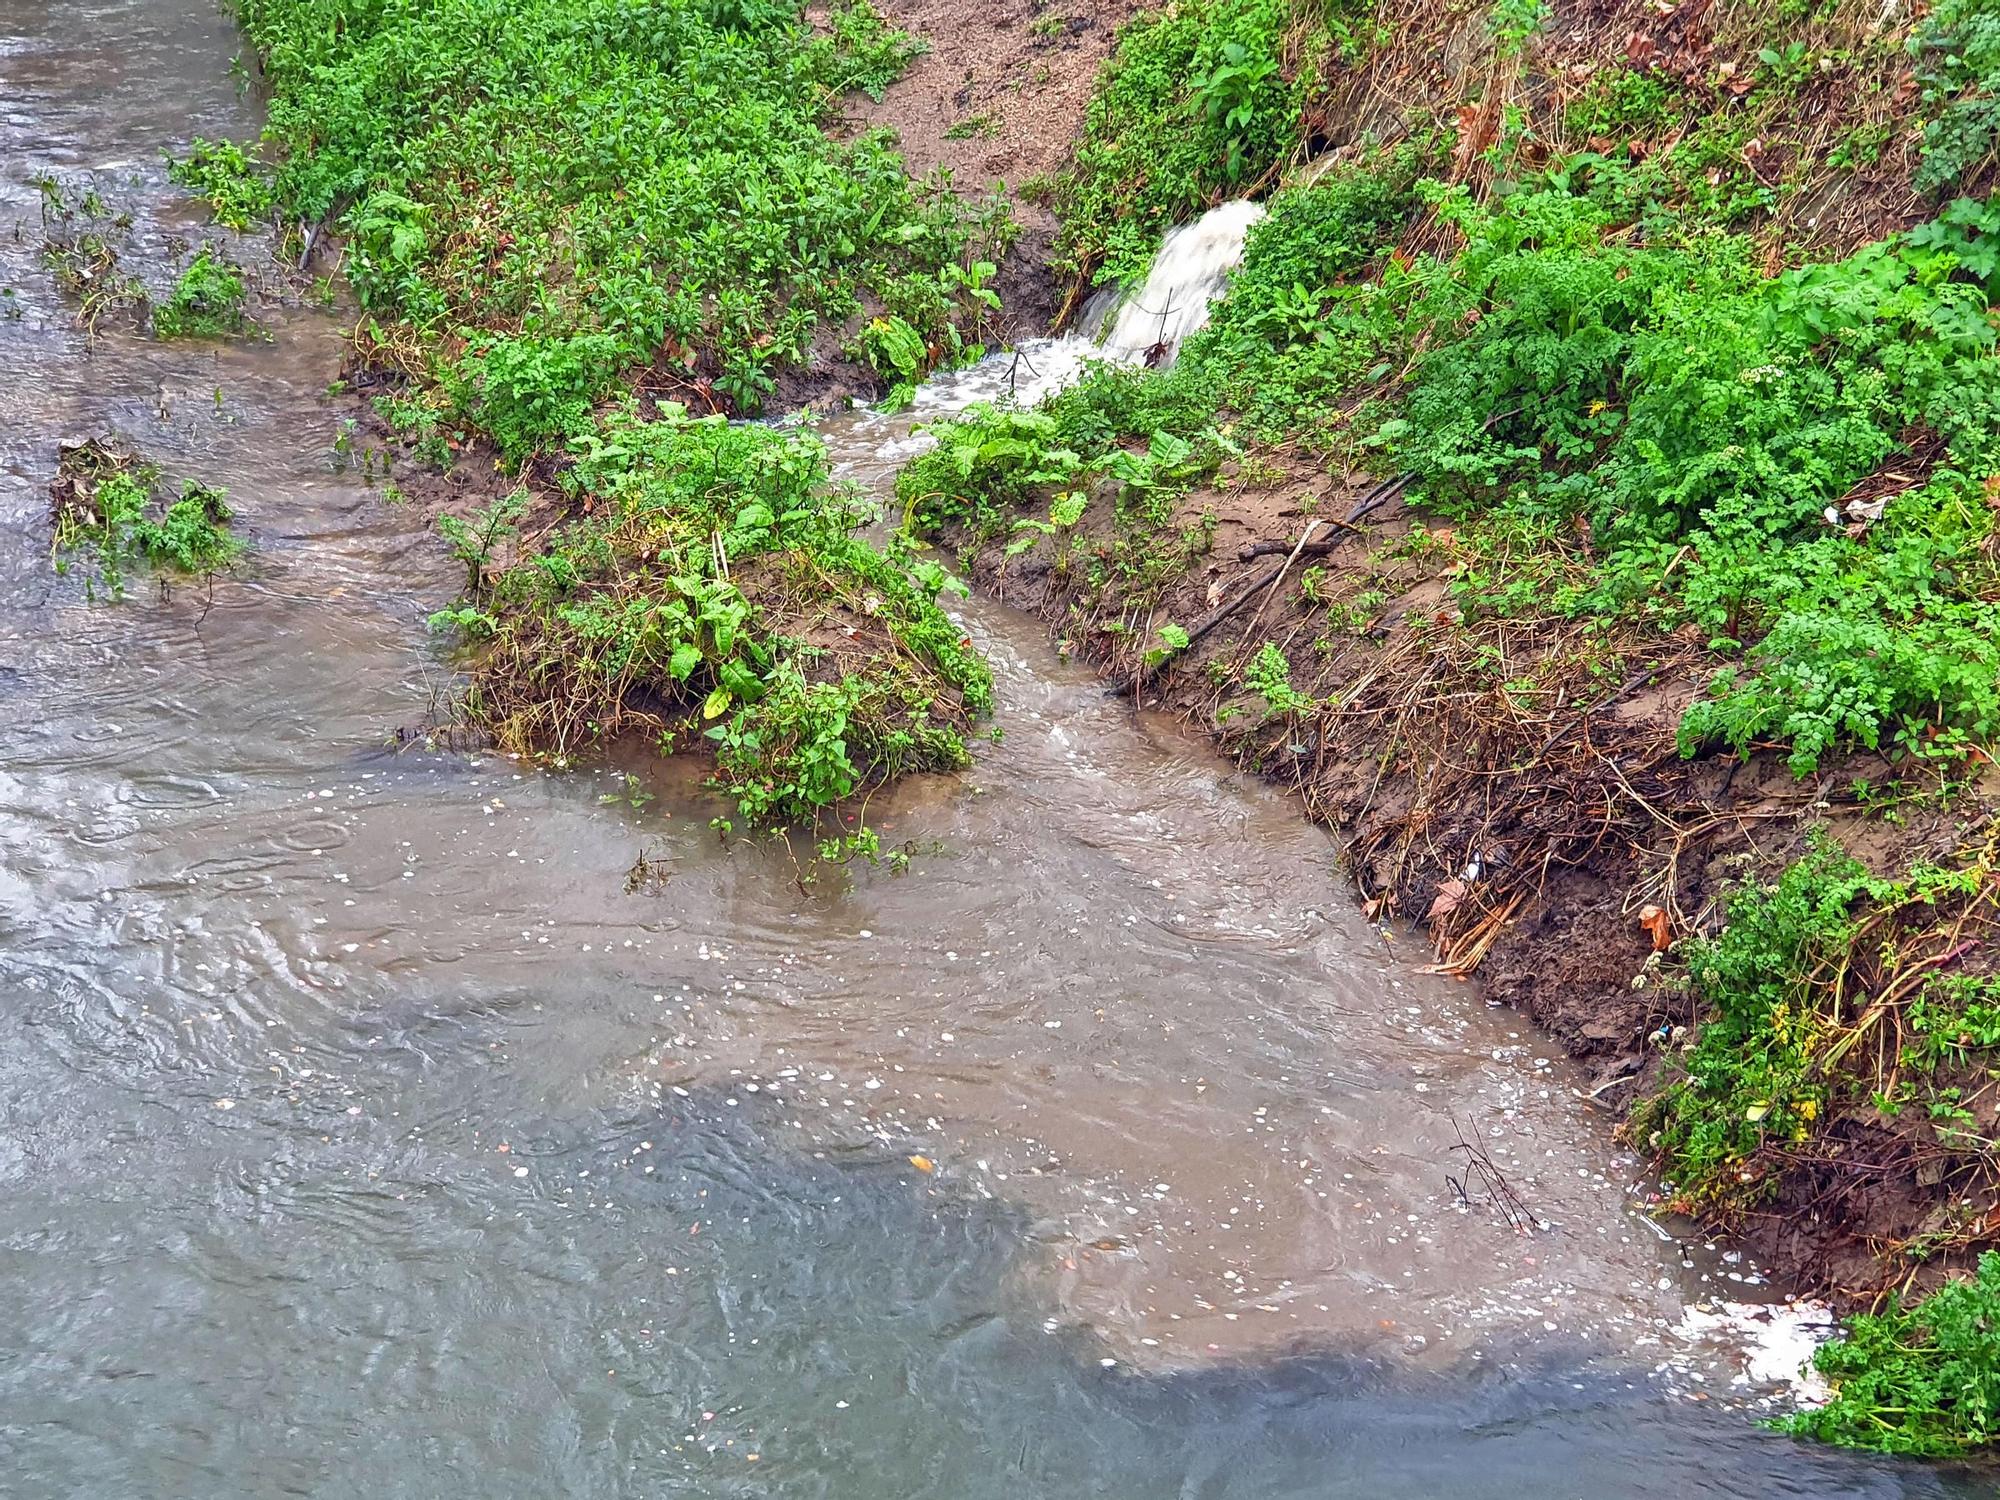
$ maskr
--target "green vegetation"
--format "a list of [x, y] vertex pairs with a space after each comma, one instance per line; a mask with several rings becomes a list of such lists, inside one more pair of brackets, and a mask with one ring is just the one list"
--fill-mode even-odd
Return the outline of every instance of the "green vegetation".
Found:
[[171, 501], [160, 496], [158, 469], [96, 442], [65, 450], [59, 476], [51, 488], [55, 567], [62, 575], [81, 565], [88, 597], [123, 598], [130, 570], [141, 563], [205, 577], [229, 566], [243, 554], [244, 544], [228, 531], [233, 514], [222, 491], [189, 481]]
[[1062, 220], [1058, 264], [1075, 275], [1103, 283], [1131, 283], [1143, 277], [1162, 232], [1263, 177], [1297, 145], [1302, 104], [1317, 82], [1319, 64], [1337, 48], [1361, 44], [1354, 28], [1367, 23], [1313, 0], [1175, 0], [1160, 10], [1140, 12], [1121, 33], [1118, 49], [1095, 91], [1074, 166], [1058, 184], [1055, 203]]
[[[901, 394], [939, 365], [976, 357], [1001, 303], [991, 284], [1014, 229], [1001, 203], [970, 204], [943, 179], [913, 183], [884, 131], [835, 140], [824, 129], [854, 89], [879, 97], [921, 45], [887, 26], [864, 0], [842, 0], [814, 28], [796, 0], [457, 0], [419, 7], [364, 0], [233, 0], [271, 82], [272, 201], [284, 215], [341, 235], [348, 277], [367, 314], [357, 345], [408, 379], [375, 407], [421, 462], [442, 469], [479, 432], [567, 519], [522, 550], [527, 491], [437, 524], [468, 578], [465, 598], [434, 621], [469, 645], [474, 675], [465, 716], [503, 743], [561, 766], [606, 737], [629, 731], [710, 755], [741, 820], [762, 827], [803, 821], [904, 771], [964, 765], [970, 722], [991, 698], [985, 669], [935, 603], [944, 575], [897, 545], [881, 552], [849, 534], [862, 513], [830, 480], [816, 438], [722, 422], [761, 409], [784, 376], [841, 347]], [[255, 205], [255, 169], [211, 147], [185, 180], [233, 207]], [[870, 847], [866, 828], [837, 841], [845, 852]]]
[[1948, 190], [1993, 160], [2000, 137], [2000, 15], [1987, 0], [1942, 0], [1932, 10], [1912, 44], [1926, 105], [1931, 116], [1924, 130], [1923, 161], [1915, 176], [1915, 186], [1926, 192]]
[[167, 339], [213, 337], [240, 333], [250, 326], [244, 310], [245, 286], [241, 273], [210, 244], [202, 245], [178, 278], [169, 296], [153, 308], [153, 328], [156, 336]]
[[[1782, 742], [1801, 776], [1842, 743], [1952, 761], [2000, 732], [2000, 586], [1991, 545], [2000, 379], [1988, 309], [2000, 280], [2000, 207], [1961, 200], [1930, 224], [1836, 260], [1765, 276], [1749, 242], [1720, 233], [1684, 234], [1642, 244], [1565, 170], [1479, 205], [1462, 190], [1410, 181], [1421, 155], [1409, 146], [1397, 158], [1277, 196], [1226, 303], [1166, 375], [1104, 370], [1034, 414], [979, 411], [937, 429], [942, 446], [906, 471], [902, 491], [924, 525], [977, 516], [987, 532], [1037, 485], [1092, 486], [1136, 458], [1124, 446], [1162, 432], [1194, 445], [1179, 488], [1209, 475], [1243, 437], [1303, 437], [1335, 454], [1409, 472], [1414, 497], [1461, 524], [1459, 538], [1487, 563], [1460, 576], [1461, 609], [1619, 619], [1665, 633], [1691, 626], [1735, 662], [1686, 716], [1683, 750]], [[1383, 254], [1417, 195], [1457, 234], [1453, 254], [1393, 260]]]
[[242, 233], [253, 224], [268, 219], [275, 209], [275, 200], [268, 177], [237, 143], [196, 138], [186, 158], [170, 163], [170, 178], [209, 203], [216, 223]]
[[46, 175], [37, 179], [44, 236], [43, 259], [61, 290], [78, 302], [77, 324], [89, 331], [106, 315], [127, 309], [142, 314], [149, 300], [139, 280], [120, 268], [119, 246], [129, 240], [132, 224], [130, 215], [114, 212], [94, 187]]
[[[1177, 362], [1165, 372], [1102, 366], [1034, 411], [979, 406], [929, 428], [938, 445], [905, 467], [897, 487], [913, 525], [922, 533], [962, 524], [984, 539], [1011, 532], [1010, 550], [1044, 535], [1068, 537], [1094, 503], [1108, 511], [1111, 525], [1081, 561], [1096, 586], [1115, 577], [1131, 603], [1142, 609], [1207, 547], [1206, 533], [1197, 527], [1163, 538], [1180, 500], [1227, 464], [1243, 462], [1246, 441], [1293, 439], [1330, 443], [1331, 405], [1376, 360], [1378, 343], [1367, 320], [1333, 315], [1335, 308], [1359, 295], [1361, 273], [1377, 262], [1418, 204], [1413, 187], [1431, 148], [1411, 143], [1272, 198], [1267, 217], [1251, 229], [1247, 261], [1209, 324], [1190, 339]], [[1016, 518], [1019, 508], [1040, 506], [1046, 493], [1048, 520]]]
[[908, 771], [954, 769], [967, 764], [970, 718], [991, 708], [987, 669], [935, 602], [945, 574], [897, 548], [881, 554], [852, 534], [863, 517], [854, 496], [829, 481], [822, 446], [811, 433], [693, 418], [671, 406], [651, 420], [628, 408], [576, 443], [564, 486], [589, 509], [540, 553], [496, 570], [491, 563], [517, 517], [509, 505], [444, 527], [473, 584], [466, 602], [437, 621], [479, 639], [471, 712], [505, 744], [562, 763], [608, 735], [635, 730], [654, 736], [663, 750], [704, 743], [717, 762], [716, 782], [753, 827], [812, 821], [823, 809]]
[[1722, 652], [1747, 648], [1744, 669], [1724, 675], [1683, 724], [1683, 749], [1782, 740], [1802, 776], [1836, 743], [1893, 746], [1912, 755], [1954, 758], [2000, 729], [1987, 476], [2000, 462], [1989, 419], [2000, 389], [1988, 308], [2000, 262], [2000, 211], [1965, 201], [1919, 232], [1866, 247], [1846, 259], [1762, 278], [1741, 242], [1718, 236], [1629, 249], [1597, 206], [1553, 187], [1480, 208], [1448, 195], [1438, 205], [1465, 234], [1466, 248], [1450, 261], [1415, 268], [1397, 353], [1419, 349], [1401, 408], [1370, 439], [1411, 472], [1431, 505], [1474, 526], [1589, 531], [1600, 562], [1577, 582], [1547, 593], [1532, 566], [1487, 607], [1541, 606], [1698, 626]]
[[881, 92], [918, 45], [884, 25], [863, 0], [837, 5], [819, 34], [779, 0], [454, 0], [418, 8], [366, 0], [235, 0], [274, 91], [267, 137], [284, 154], [273, 187], [287, 215], [338, 229], [347, 241], [347, 270], [384, 354], [434, 383], [514, 461], [588, 432], [593, 409], [634, 377], [701, 410], [757, 411], [783, 371], [803, 365], [821, 324], [840, 325], [868, 305], [915, 331], [922, 353], [881, 371], [892, 383], [978, 343], [993, 305], [968, 279], [1012, 233], [1002, 208], [971, 209], [942, 182], [912, 184], [884, 132], [836, 142], [820, 129], [846, 91]]
[[[1818, 1133], [1841, 1116], [1915, 1131], [1929, 1142], [1948, 1178], [1984, 1166], [2000, 1149], [1967, 1106], [1990, 1092], [2000, 1054], [2000, 980], [1980, 957], [2000, 913], [1995, 841], [1944, 864], [1920, 864], [1898, 879], [1877, 878], [1823, 835], [1773, 883], [1749, 883], [1730, 896], [1721, 933], [1681, 944], [1687, 979], [1709, 1015], [1677, 1076], [1634, 1110], [1629, 1130], [1657, 1154], [1681, 1210], [1729, 1218], [1774, 1193], [1781, 1173], [1800, 1162], [1839, 1159], [1839, 1144], [1823, 1145]], [[1898, 1248], [1911, 1261], [1933, 1260], [1984, 1233], [1979, 1217], [1944, 1215]]]
[[1834, 1400], [1822, 1408], [1800, 1412], [1778, 1423], [1783, 1429], [1842, 1446], [1930, 1458], [1960, 1457], [2000, 1440], [2000, 1254], [1981, 1255], [1975, 1278], [1948, 1283], [1907, 1309], [1893, 1301], [1885, 1310], [1848, 1319], [1842, 1336], [1818, 1349], [1813, 1365], [1835, 1388]]

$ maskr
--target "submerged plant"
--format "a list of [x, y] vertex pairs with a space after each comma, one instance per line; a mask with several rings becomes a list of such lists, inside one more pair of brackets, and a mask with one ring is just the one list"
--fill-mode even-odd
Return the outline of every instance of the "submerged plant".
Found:
[[52, 547], [59, 575], [81, 564], [88, 597], [122, 598], [130, 568], [143, 563], [206, 577], [229, 566], [243, 554], [245, 544], [229, 530], [234, 517], [223, 491], [189, 481], [176, 499], [162, 503], [157, 497], [158, 469], [94, 441], [66, 450], [51, 494], [53, 505]]
[[153, 309], [154, 334], [165, 339], [211, 337], [241, 332], [248, 323], [244, 310], [245, 286], [240, 272], [211, 245], [203, 244], [181, 274], [168, 298]]

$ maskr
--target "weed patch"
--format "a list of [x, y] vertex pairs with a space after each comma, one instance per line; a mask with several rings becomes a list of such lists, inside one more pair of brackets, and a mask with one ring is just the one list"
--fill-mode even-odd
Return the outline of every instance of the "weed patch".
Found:
[[132, 223], [129, 214], [115, 213], [93, 186], [67, 183], [51, 175], [37, 179], [44, 239], [43, 259], [61, 290], [76, 301], [78, 325], [92, 331], [103, 317], [126, 310], [143, 316], [149, 300], [139, 280], [121, 268], [118, 248], [129, 240]]
[[[1944, 864], [1921, 864], [1896, 880], [1876, 878], [1823, 837], [1773, 883], [1749, 883], [1729, 900], [1721, 933], [1683, 945], [1687, 979], [1708, 1014], [1678, 1076], [1634, 1111], [1629, 1129], [1657, 1153], [1683, 1210], [1728, 1220], [1755, 1207], [1790, 1177], [1809, 1176], [1831, 1195], [1851, 1173], [1872, 1174], [1894, 1159], [1949, 1187], [1952, 1204], [1989, 1200], [2000, 1177], [1994, 1092], [2000, 1023], [2000, 988], [1986, 953], [2000, 919], [2000, 877], [1991, 840]], [[1949, 1206], [1892, 1249], [1909, 1264], [1952, 1256], [1988, 1233], [1982, 1215], [1954, 1213]], [[1853, 1144], [1865, 1138], [1875, 1142], [1858, 1160]]]
[[241, 333], [251, 326], [244, 309], [246, 292], [241, 272], [210, 244], [202, 244], [180, 274], [169, 296], [153, 308], [153, 330], [162, 339], [217, 337]]
[[897, 380], [961, 353], [993, 310], [978, 268], [1009, 234], [1003, 209], [968, 205], [942, 181], [913, 184], [884, 132], [836, 142], [820, 128], [851, 89], [880, 94], [915, 47], [859, 0], [835, 6], [822, 32], [809, 29], [796, 5], [695, 0], [458, 0], [417, 10], [354, 0], [236, 0], [274, 91], [267, 137], [283, 156], [272, 187], [285, 213], [344, 233], [350, 282], [375, 322], [376, 353], [432, 381], [514, 461], [583, 434], [594, 407], [630, 382], [701, 411], [755, 412], [775, 388], [777, 373], [805, 363], [817, 328], [877, 308], [909, 325], [916, 342], [888, 362]]
[[1259, 180], [1297, 144], [1302, 105], [1315, 85], [1319, 66], [1342, 40], [1354, 44], [1347, 12], [1339, 7], [1295, 5], [1289, 0], [1177, 0], [1159, 11], [1143, 12], [1128, 23], [1095, 93], [1073, 167], [1058, 182], [1054, 204], [1062, 220], [1058, 265], [1074, 276], [1099, 283], [1133, 284], [1143, 277], [1163, 231]]
[[106, 444], [94, 441], [64, 448], [57, 478], [51, 484], [52, 548], [58, 573], [82, 572], [88, 597], [123, 598], [131, 569], [142, 564], [204, 578], [228, 567], [242, 555], [245, 546], [229, 529], [234, 516], [222, 491], [190, 482], [171, 500], [161, 495], [158, 469]]
[[693, 418], [672, 407], [653, 420], [628, 410], [577, 441], [564, 483], [587, 509], [533, 556], [495, 567], [495, 554], [510, 538], [506, 508], [449, 527], [472, 586], [464, 603], [438, 620], [477, 642], [467, 713], [502, 743], [562, 765], [611, 734], [644, 732], [666, 752], [700, 748], [715, 759], [717, 783], [752, 827], [811, 822], [832, 806], [908, 771], [957, 769], [967, 763], [970, 720], [991, 707], [986, 668], [936, 603], [944, 572], [898, 549], [879, 553], [852, 534], [863, 517], [854, 496], [829, 480], [822, 447], [812, 434]]

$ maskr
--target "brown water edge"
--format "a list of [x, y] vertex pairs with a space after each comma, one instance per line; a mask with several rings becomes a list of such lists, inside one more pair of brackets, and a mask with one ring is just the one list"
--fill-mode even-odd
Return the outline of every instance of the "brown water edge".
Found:
[[[969, 602], [963, 616], [999, 670], [1003, 739], [967, 778], [900, 788], [870, 810], [887, 838], [940, 849], [907, 878], [864, 869], [800, 895], [792, 859], [767, 847], [720, 848], [684, 792], [637, 810], [611, 770], [551, 778], [491, 757], [390, 756], [388, 732], [419, 717], [449, 668], [423, 637], [422, 615], [451, 595], [451, 569], [417, 524], [332, 462], [341, 409], [322, 396], [342, 349], [334, 319], [267, 307], [272, 342], [168, 347], [115, 328], [86, 342], [34, 264], [32, 227], [5, 250], [25, 315], [10, 328], [0, 605], [8, 715], [0, 740], [5, 983], [35, 1009], [37, 1048], [18, 1060], [24, 1097], [60, 1093], [72, 1074], [133, 1094], [197, 1090], [215, 1117], [315, 1135], [353, 1119], [469, 1133], [521, 1195], [545, 1190], [545, 1169], [503, 1161], [522, 1113], [620, 1108], [707, 1087], [818, 1153], [894, 1150], [930, 1160], [925, 1190], [1019, 1201], [1036, 1214], [1049, 1318], [1099, 1329], [1123, 1358], [1183, 1362], [1330, 1337], [1421, 1360], [1601, 1340], [1645, 1358], [1702, 1280], [1633, 1208], [1631, 1161], [1615, 1157], [1554, 1051], [1466, 987], [1419, 976], [1351, 910], [1329, 841], [1279, 799], [1180, 738], [1104, 699], [1089, 673], [1060, 664], [1030, 618]], [[120, 431], [170, 470], [228, 488], [257, 550], [214, 590], [95, 607], [48, 573], [42, 497], [61, 435]], [[220, 76], [228, 29], [172, 20], [129, 41], [125, 84], [78, 52], [46, 68], [47, 107], [20, 126], [41, 160], [111, 175], [140, 210], [140, 245], [160, 244], [187, 213], [150, 154], [177, 129], [244, 135], [255, 121]], [[1517, 1234], [1490, 1205], [1457, 1203], [1456, 1121], [1467, 1121], [1549, 1229]], [[856, 415], [824, 429], [844, 473], [881, 488], [907, 428]], [[640, 846], [673, 872], [665, 885], [627, 895], [624, 876]], [[388, 1044], [429, 1082], [390, 1086], [377, 1059]], [[10, 173], [6, 210], [27, 224], [33, 195]], [[486, 1033], [475, 1084], [457, 1036]]]

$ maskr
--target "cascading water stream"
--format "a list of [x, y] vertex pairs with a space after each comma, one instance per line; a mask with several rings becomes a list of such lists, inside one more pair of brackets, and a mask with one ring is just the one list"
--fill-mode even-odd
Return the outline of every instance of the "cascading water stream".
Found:
[[1187, 338], [1207, 324], [1212, 304], [1225, 291], [1229, 276], [1242, 261], [1249, 231], [1265, 214], [1261, 205], [1242, 199], [1226, 202], [1189, 224], [1175, 228], [1165, 236], [1144, 283], [1128, 297], [1113, 304], [1101, 343], [1109, 358], [1147, 359], [1156, 364], [1170, 364]]
[[[1229, 277], [1242, 260], [1249, 231], [1265, 212], [1259, 204], [1234, 199], [1167, 233], [1142, 286], [1128, 293], [1116, 287], [1102, 289], [1087, 302], [1072, 334], [1024, 340], [1015, 349], [992, 355], [978, 364], [934, 375], [915, 391], [909, 410], [920, 419], [941, 417], [978, 402], [1010, 400], [1025, 407], [1076, 381], [1091, 362], [1171, 366], [1185, 340], [1208, 322], [1214, 301], [1225, 291]], [[906, 440], [895, 452], [904, 457], [913, 449]]]

